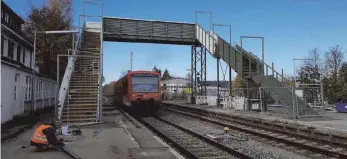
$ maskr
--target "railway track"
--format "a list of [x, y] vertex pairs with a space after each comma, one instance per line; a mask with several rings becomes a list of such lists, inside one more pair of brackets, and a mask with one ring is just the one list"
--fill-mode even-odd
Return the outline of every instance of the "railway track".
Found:
[[193, 131], [189, 130], [174, 123], [163, 119], [159, 117], [139, 117], [131, 115], [124, 111], [121, 107], [117, 107], [123, 115], [126, 118], [137, 127], [141, 127], [141, 123], [145, 126], [151, 130], [164, 140], [172, 145], [188, 158], [197, 159], [250, 159], [253, 158], [245, 154], [232, 149], [213, 140], [207, 137], [201, 135]]
[[163, 119], [159, 117], [149, 117], [145, 118], [142, 118], [139, 120], [149, 128], [156, 133], [162, 138], [175, 146], [178, 150], [189, 158], [202, 159], [238, 159], [236, 158], [248, 159], [252, 158], [252, 157], [232, 149], [219, 143], [199, 134], [195, 132], [182, 127], [172, 122]]
[[344, 144], [323, 142], [320, 140], [316, 140], [309, 137], [304, 136], [281, 131], [270, 127], [265, 127], [261, 125], [254, 125], [241, 122], [233, 120], [224, 115], [220, 115], [217, 113], [211, 113], [204, 110], [196, 109], [189, 109], [185, 107], [181, 106], [171, 105], [163, 105], [162, 108], [168, 111], [176, 113], [212, 123], [222, 126], [226, 126], [234, 130], [235, 130], [249, 134], [253, 136], [257, 136], [259, 138], [256, 140], [267, 140], [277, 142], [276, 146], [282, 147], [297, 148], [301, 150], [301, 152], [305, 152], [309, 151], [315, 153], [310, 155], [310, 157], [327, 158], [327, 156], [335, 158], [347, 158], [347, 150]]

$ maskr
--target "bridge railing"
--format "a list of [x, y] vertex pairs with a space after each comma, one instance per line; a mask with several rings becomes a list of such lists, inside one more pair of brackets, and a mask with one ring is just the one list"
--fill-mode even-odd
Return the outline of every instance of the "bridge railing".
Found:
[[213, 56], [216, 56], [217, 54], [217, 50], [218, 36], [214, 33], [211, 31], [207, 31], [202, 28], [199, 24], [196, 24], [196, 38], [202, 46], [206, 48]]

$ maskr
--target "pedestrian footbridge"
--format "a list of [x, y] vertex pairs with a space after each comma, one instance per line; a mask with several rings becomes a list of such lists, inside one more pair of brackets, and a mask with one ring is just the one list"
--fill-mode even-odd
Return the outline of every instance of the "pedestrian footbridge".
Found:
[[[65, 122], [96, 122], [100, 120], [102, 115], [102, 88], [101, 84], [102, 78], [102, 51], [102, 41], [126, 42], [137, 43], [153, 43], [197, 46], [201, 47], [211, 54], [214, 58], [219, 58], [227, 63], [236, 73], [241, 74], [243, 78], [251, 82], [253, 86], [259, 87], [274, 99], [278, 101], [287, 112], [291, 114], [296, 114], [297, 117], [309, 115], [318, 115], [318, 113], [294, 93], [292, 89], [285, 85], [286, 79], [271, 66], [265, 63], [252, 53], [245, 50], [235, 43], [231, 44], [227, 42], [217, 34], [210, 30], [206, 30], [197, 23], [190, 23], [163, 21], [122, 18], [117, 17], [102, 17], [101, 23], [85, 23], [80, 35], [78, 44], [75, 49], [74, 55], [83, 54], [78, 51], [84, 51], [83, 55], [86, 56], [98, 55], [93, 59], [79, 58], [79, 56], [70, 57], [59, 92], [58, 116], [60, 121]], [[88, 78], [81, 73], [81, 67], [88, 68], [84, 63], [94, 63], [100, 71], [99, 73], [89, 72], [88, 76], [97, 77], [98, 80], [93, 80], [88, 83], [83, 83]], [[296, 106], [293, 106], [293, 99], [297, 99]], [[74, 95], [70, 92], [71, 88], [75, 90]], [[89, 90], [95, 94], [88, 93]], [[95, 68], [93, 65], [89, 68]]]

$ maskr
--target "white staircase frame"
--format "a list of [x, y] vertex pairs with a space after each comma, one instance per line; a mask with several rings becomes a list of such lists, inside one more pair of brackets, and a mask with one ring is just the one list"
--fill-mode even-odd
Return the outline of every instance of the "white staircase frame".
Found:
[[[77, 43], [75, 46], [74, 50], [72, 51], [72, 55], [68, 56], [68, 63], [63, 77], [59, 91], [58, 98], [58, 118], [59, 122], [61, 122], [66, 95], [67, 95], [71, 79], [74, 68], [75, 62], [77, 59], [78, 51], [80, 47], [82, 41], [84, 28], [85, 28], [85, 24], [84, 24], [82, 29], [80, 29], [80, 34], [79, 32]], [[58, 76], [57, 78], [59, 78]]]
[[[59, 122], [61, 122], [67, 93], [70, 85], [72, 74], [75, 68], [75, 62], [77, 59], [79, 52], [80, 47], [83, 40], [83, 35], [84, 31], [93, 32], [100, 32], [101, 35], [102, 33], [102, 24], [98, 22], [85, 22], [83, 26], [78, 37], [77, 43], [75, 47], [74, 51], [72, 51], [72, 55], [68, 56], [68, 62], [64, 75], [59, 91], [58, 110], [58, 118]], [[100, 101], [100, 92], [99, 90], [98, 97], [98, 103], [97, 101], [98, 109], [96, 118], [99, 119], [100, 117], [100, 103], [101, 105]], [[103, 72], [99, 73], [99, 79], [98, 83], [100, 86], [100, 81], [102, 74], [102, 73]], [[100, 61], [102, 57], [103, 56], [100, 56]], [[99, 49], [102, 51], [102, 48]], [[99, 65], [100, 67], [100, 62]]]

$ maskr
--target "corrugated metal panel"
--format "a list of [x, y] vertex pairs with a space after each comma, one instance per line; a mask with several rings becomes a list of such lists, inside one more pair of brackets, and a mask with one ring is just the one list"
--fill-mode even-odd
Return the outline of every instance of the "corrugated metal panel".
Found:
[[147, 21], [137, 21], [138, 25], [138, 35], [143, 36], [151, 36], [152, 31], [151, 26], [151, 22]]
[[103, 19], [104, 35], [104, 40], [109, 41], [141, 42], [156, 43], [175, 44], [179, 44], [194, 45], [196, 44], [195, 29], [195, 24], [187, 23], [168, 22], [160, 21], [139, 20], [133, 19], [118, 18], [114, 18], [104, 17]]
[[153, 36], [162, 37], [166, 37], [166, 23], [162, 22], [153, 22], [152, 24], [153, 32]]

